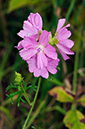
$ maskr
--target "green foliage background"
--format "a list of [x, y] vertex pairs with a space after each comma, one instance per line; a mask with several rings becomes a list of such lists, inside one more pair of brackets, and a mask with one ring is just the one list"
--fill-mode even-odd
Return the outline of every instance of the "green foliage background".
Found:
[[[69, 103], [64, 103], [62, 104], [54, 99], [53, 97], [49, 96], [48, 91], [52, 88], [56, 86], [59, 86], [64, 85], [70, 92], [70, 94], [73, 94], [72, 90], [73, 85], [77, 90], [77, 96], [82, 96], [80, 95], [85, 94], [85, 38], [84, 40], [85, 34], [85, 25], [84, 27], [85, 19], [85, 0], [1, 0], [0, 3], [0, 129], [21, 129], [27, 115], [29, 111], [30, 107], [28, 104], [24, 104], [23, 102], [20, 103], [20, 107], [17, 107], [16, 103], [15, 102], [17, 96], [14, 97], [14, 103], [12, 106], [11, 101], [12, 100], [6, 100], [6, 89], [9, 84], [14, 81], [14, 71], [20, 72], [25, 79], [26, 82], [30, 82], [33, 85], [37, 85], [38, 78], [34, 78], [32, 74], [30, 72], [29, 74], [27, 63], [21, 59], [19, 55], [18, 50], [14, 48], [21, 39], [17, 34], [22, 28], [23, 23], [24, 19], [25, 21], [30, 13], [31, 12], [35, 13], [37, 12], [42, 16], [43, 22], [43, 29], [50, 31], [54, 34], [57, 26], [58, 19], [61, 18], [66, 18], [66, 23], [70, 23], [71, 25], [72, 26], [68, 29], [72, 32], [72, 35], [70, 39], [72, 39], [75, 43], [74, 47], [71, 49], [75, 52], [74, 56], [70, 56], [71, 59], [64, 62], [62, 58], [59, 53], [58, 55], [61, 60], [59, 64], [60, 70], [58, 70], [57, 74], [52, 77], [50, 74], [50, 78], [46, 80], [47, 79], [42, 79], [40, 90], [37, 101], [30, 120], [28, 126], [28, 128], [45, 129], [67, 129], [62, 121], [67, 111], [71, 108], [71, 104]], [[28, 92], [28, 95], [31, 101], [32, 101], [35, 93], [31, 88]], [[85, 111], [83, 106], [81, 105], [77, 105], [78, 110], [84, 114], [85, 116]], [[12, 94], [15, 90], [16, 89], [12, 89], [7, 92]], [[83, 99], [84, 104], [83, 104], [85, 107], [85, 99]], [[75, 55], [78, 55], [77, 56], [77, 57], [75, 61]], [[74, 74], [76, 76], [73, 76], [73, 72]], [[33, 126], [35, 127], [31, 127], [31, 125]]]

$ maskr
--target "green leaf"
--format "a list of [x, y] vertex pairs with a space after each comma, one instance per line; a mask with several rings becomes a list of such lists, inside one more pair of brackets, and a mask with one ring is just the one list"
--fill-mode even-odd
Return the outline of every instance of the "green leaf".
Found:
[[13, 88], [17, 88], [18, 87], [12, 84], [10, 84], [6, 89], [6, 93], [9, 89]]
[[29, 0], [10, 0], [9, 5], [8, 12], [10, 12], [25, 5], [27, 5], [28, 1]]
[[20, 93], [17, 98], [16, 101], [17, 106], [19, 107], [20, 106], [19, 103], [21, 98], [21, 94], [23, 93]]
[[85, 129], [85, 125], [79, 121], [84, 118], [84, 115], [80, 112], [77, 110], [71, 110], [67, 112], [66, 116], [65, 116], [63, 121], [66, 127], [68, 127], [70, 129]]
[[81, 129], [85, 129], [85, 125], [84, 124], [79, 122], [78, 124], [77, 121], [71, 129], [78, 129], [76, 128]]
[[7, 98], [6, 96], [6, 99], [14, 98], [12, 97], [20, 93], [24, 93], [22, 91], [18, 91], [18, 92], [11, 93], [10, 95], [6, 94]]
[[31, 126], [32, 129], [37, 129], [33, 126]]
[[76, 101], [78, 102], [83, 106], [85, 106], [85, 95], [83, 95]]
[[23, 100], [25, 99], [20, 98], [22, 102], [27, 103], [27, 101]]
[[31, 0], [33, 1], [29, 0], [10, 0], [9, 4], [8, 13], [14, 10], [24, 6], [27, 6], [28, 4], [33, 5], [39, 2], [39, 0]]
[[73, 96], [72, 96], [66, 92], [64, 87], [56, 87], [52, 89], [48, 92], [52, 97], [53, 95], [56, 99], [57, 100], [61, 102], [74, 102], [74, 100]]

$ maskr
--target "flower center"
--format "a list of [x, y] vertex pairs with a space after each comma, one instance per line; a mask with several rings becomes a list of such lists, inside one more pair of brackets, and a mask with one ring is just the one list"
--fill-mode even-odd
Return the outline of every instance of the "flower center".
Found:
[[39, 42], [39, 46], [37, 48], [38, 52], [43, 51], [44, 46], [42, 46]]

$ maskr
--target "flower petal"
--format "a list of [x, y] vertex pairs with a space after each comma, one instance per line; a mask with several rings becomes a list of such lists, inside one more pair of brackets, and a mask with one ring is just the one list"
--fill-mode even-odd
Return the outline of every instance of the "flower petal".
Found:
[[65, 18], [58, 20], [57, 31], [56, 29], [57, 33], [63, 26], [66, 20]]
[[56, 68], [58, 64], [59, 60], [60, 59], [52, 60], [54, 59], [50, 59], [48, 63], [48, 64], [47, 68], [50, 73], [55, 74], [56, 74], [57, 70]]
[[29, 37], [33, 36], [31, 37], [37, 39], [38, 37], [38, 33], [39, 33], [37, 29], [33, 26], [32, 25], [30, 22], [26, 21], [24, 21], [23, 29], [25, 30], [21, 30], [21, 31], [17, 33], [20, 37], [24, 38], [24, 36]]
[[22, 49], [23, 50], [19, 51], [19, 55], [21, 56], [23, 60], [27, 60], [34, 56], [37, 52], [37, 50], [35, 49], [26, 49], [28, 50]]
[[37, 68], [36, 68], [34, 72], [34, 76], [37, 77], [41, 76], [41, 69]]
[[47, 79], [49, 75], [47, 69], [45, 68], [41, 69], [37, 68], [36, 70], [35, 68], [34, 75], [36, 77], [37, 77], [41, 76]]
[[34, 48], [38, 47], [38, 44], [36, 40], [28, 37], [24, 37], [24, 39], [22, 43], [22, 46], [26, 49], [30, 48]]
[[40, 44], [43, 45], [47, 45], [49, 41], [50, 36], [50, 32], [47, 32], [45, 29], [40, 36], [39, 41]]
[[38, 31], [30, 22], [26, 21], [24, 21], [23, 29], [28, 32], [28, 35], [30, 32], [31, 36], [33, 34], [37, 34], [38, 32]]
[[21, 31], [16, 34], [23, 38], [25, 37], [23, 36], [28, 36], [28, 32], [23, 30], [19, 30]]
[[70, 59], [70, 57], [65, 54], [65, 53], [60, 50], [59, 51], [61, 54], [64, 60]]
[[70, 27], [70, 24], [66, 24], [68, 25], [64, 26], [64, 28], [69, 27]]
[[56, 38], [58, 41], [69, 38], [71, 36], [71, 32], [66, 29], [67, 28], [63, 28], [59, 30], [57, 34]]
[[29, 66], [29, 70], [31, 73], [34, 72], [37, 67], [37, 62], [36, 64], [37, 60], [36, 56], [35, 56], [31, 58], [27, 61], [27, 62]]
[[30, 13], [29, 18], [28, 16], [28, 21], [30, 21], [33, 25], [35, 27], [39, 30], [43, 29], [42, 28], [42, 20], [41, 16], [37, 13], [33, 14], [35, 13]]
[[66, 40], [60, 40], [59, 43], [60, 44], [64, 46], [69, 48], [73, 47], [74, 43], [75, 42], [69, 39], [64, 39]]
[[50, 45], [46, 45], [48, 46], [44, 47], [44, 51], [47, 56], [53, 59], [57, 59], [57, 56], [56, 49]]
[[49, 75], [49, 74], [46, 68], [43, 68], [41, 71], [41, 76], [47, 79]]
[[19, 50], [23, 48], [22, 44], [23, 40], [21, 40], [18, 44], [18, 45], [14, 47], [17, 48]]
[[67, 47], [59, 43], [57, 45], [58, 49], [67, 54], [73, 55], [75, 53], [73, 52]]
[[47, 58], [43, 52], [42, 51], [38, 53], [37, 58], [37, 64], [38, 68], [44, 69], [42, 68], [45, 67], [46, 67], [48, 62]]

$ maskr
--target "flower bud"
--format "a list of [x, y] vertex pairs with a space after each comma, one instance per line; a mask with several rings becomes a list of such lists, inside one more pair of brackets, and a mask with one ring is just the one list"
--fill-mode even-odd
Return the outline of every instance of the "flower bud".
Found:
[[21, 74], [16, 72], [15, 70], [15, 82], [18, 84], [20, 84], [22, 80], [23, 79]]

